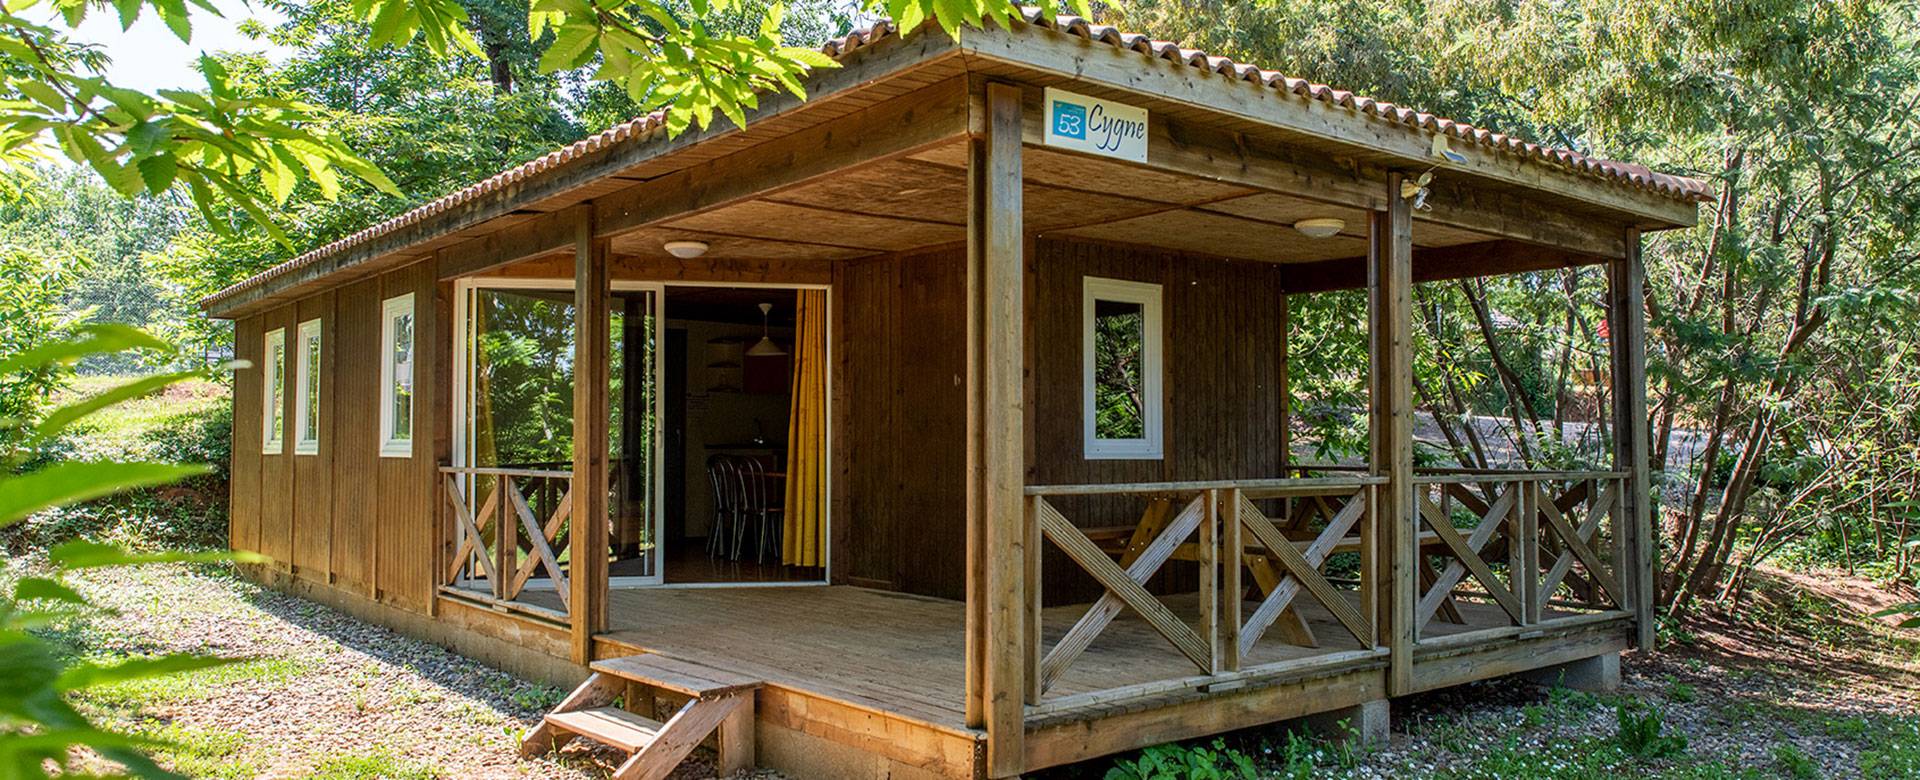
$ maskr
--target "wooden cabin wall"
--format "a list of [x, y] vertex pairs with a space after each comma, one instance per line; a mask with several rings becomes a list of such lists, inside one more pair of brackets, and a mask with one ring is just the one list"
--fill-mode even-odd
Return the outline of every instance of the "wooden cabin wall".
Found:
[[[1028, 389], [1028, 484], [1046, 485], [1269, 478], [1281, 476], [1283, 327], [1280, 265], [1189, 255], [1174, 251], [1073, 240], [1039, 239], [1030, 252], [1026, 284]], [[1154, 460], [1091, 460], [1084, 457], [1082, 321], [1083, 283], [1088, 276], [1161, 284], [1163, 341], [1163, 458]], [[1060, 498], [1053, 503], [1081, 527], [1130, 525], [1138, 521], [1143, 504], [1136, 498]], [[1096, 597], [1101, 590], [1050, 544], [1044, 564], [1049, 602], [1074, 602]], [[1189, 591], [1194, 586], [1192, 566], [1170, 565], [1154, 588]]]
[[[230, 542], [233, 549], [255, 551], [270, 558], [269, 567], [417, 612], [427, 612], [434, 587], [436, 466], [445, 442], [437, 434], [438, 385], [433, 372], [446, 351], [436, 276], [428, 261], [327, 291], [235, 322], [236, 357], [252, 364], [235, 375]], [[408, 292], [414, 293], [416, 330], [414, 445], [412, 457], [380, 457], [381, 302]], [[294, 454], [298, 322], [316, 318], [322, 321], [320, 440], [317, 454]], [[278, 453], [263, 453], [265, 332], [284, 327], [287, 341], [284, 448]]]
[[[292, 484], [298, 486], [298, 500], [294, 502], [291, 520], [293, 530], [291, 563], [297, 576], [324, 581], [331, 569], [332, 507], [334, 494], [331, 488], [333, 474], [329, 459], [338, 451], [333, 433], [325, 428], [333, 416], [323, 408], [314, 410], [322, 427], [316, 455], [293, 455]], [[320, 319], [322, 349], [319, 359], [322, 404], [334, 395], [330, 387], [335, 363], [327, 355], [335, 336], [334, 293], [330, 291], [297, 302], [297, 322]], [[300, 346], [297, 327], [289, 330], [289, 354], [297, 357]], [[294, 414], [287, 415], [289, 447], [298, 435]], [[298, 409], [298, 388], [290, 383], [288, 409]]]
[[964, 247], [953, 247], [853, 261], [836, 265], [835, 394], [836, 509], [833, 524], [836, 577], [848, 583], [960, 599], [965, 589], [965, 362]]
[[233, 379], [233, 395], [234, 411], [231, 428], [230, 463], [229, 543], [233, 550], [260, 552], [260, 494], [262, 423], [261, 378], [260, 367], [263, 362], [264, 317], [255, 316], [237, 320], [233, 329], [235, 360], [247, 362], [252, 367], [238, 370]]
[[[1028, 484], [1075, 484], [1271, 477], [1279, 475], [1281, 336], [1279, 266], [1075, 240], [1037, 239], [1031, 246], [1027, 270]], [[835, 537], [836, 572], [847, 582], [948, 598], [964, 597], [965, 252], [963, 247], [845, 262], [836, 269], [836, 452], [840, 452]], [[1087, 460], [1082, 443], [1081, 305], [1086, 275], [1162, 284], [1164, 329], [1165, 458], [1158, 460]], [[1120, 525], [1137, 521], [1140, 505], [1133, 500], [1062, 500], [1055, 503], [1082, 526]], [[1090, 582], [1050, 576], [1048, 598], [1082, 600], [1098, 594]], [[1050, 552], [1048, 571], [1073, 572], [1073, 564]], [[1167, 575], [1177, 581], [1188, 567], [1173, 565]]]

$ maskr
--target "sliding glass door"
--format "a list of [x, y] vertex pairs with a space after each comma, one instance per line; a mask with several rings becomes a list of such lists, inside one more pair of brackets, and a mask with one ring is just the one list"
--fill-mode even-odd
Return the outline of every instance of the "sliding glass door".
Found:
[[[505, 479], [519, 498], [497, 501], [498, 519], [482, 529], [481, 549], [530, 572], [511, 591], [554, 589], [554, 577], [539, 561], [550, 555], [565, 577], [571, 570], [570, 532], [577, 519], [562, 509], [572, 487], [575, 310], [571, 280], [484, 280], [463, 285], [457, 313], [463, 329], [456, 349], [459, 398], [455, 464], [474, 469], [466, 489], [475, 505]], [[608, 302], [610, 334], [608, 476], [608, 571], [613, 585], [660, 583], [659, 541], [660, 537], [660, 288], [622, 283]], [[515, 549], [502, 556], [496, 538], [511, 538]], [[501, 520], [509, 523], [510, 536], [501, 536]]]

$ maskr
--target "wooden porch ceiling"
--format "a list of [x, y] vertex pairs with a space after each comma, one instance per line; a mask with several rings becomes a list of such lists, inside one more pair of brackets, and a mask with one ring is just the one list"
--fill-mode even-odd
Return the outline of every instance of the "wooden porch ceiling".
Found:
[[[1024, 152], [1026, 226], [1042, 234], [1151, 246], [1198, 254], [1269, 262], [1298, 263], [1365, 257], [1367, 242], [1367, 213], [1361, 209], [1326, 204], [1196, 177], [1186, 177], [1030, 146]], [[665, 260], [664, 242], [681, 238], [707, 241], [712, 255], [757, 260], [837, 260], [962, 242], [966, 236], [967, 181], [965, 141], [956, 141], [906, 156], [876, 161], [740, 202], [671, 219], [614, 237], [613, 251], [621, 255]], [[1491, 241], [1497, 237], [1431, 223], [1418, 223], [1413, 237], [1418, 248], [1436, 248]], [[1296, 220], [1330, 216], [1347, 222], [1339, 236], [1310, 240], [1291, 227]]]

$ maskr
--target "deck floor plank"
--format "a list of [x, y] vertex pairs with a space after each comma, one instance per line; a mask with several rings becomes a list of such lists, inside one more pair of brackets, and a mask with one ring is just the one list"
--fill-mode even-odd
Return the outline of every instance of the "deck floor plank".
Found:
[[[613, 589], [610, 593], [610, 631], [605, 637], [617, 643], [763, 679], [770, 684], [812, 692], [860, 706], [897, 713], [949, 728], [964, 728], [964, 606], [963, 602], [846, 586], [809, 587], [714, 587]], [[1197, 669], [1141, 619], [1129, 612], [1114, 621], [1048, 693], [1048, 699], [1197, 674]], [[1319, 648], [1298, 647], [1271, 637], [1264, 638], [1243, 661], [1251, 666], [1361, 649], [1326, 609], [1310, 599], [1301, 599], [1298, 611], [1323, 642]], [[1494, 605], [1461, 602], [1464, 625], [1435, 620], [1425, 631], [1431, 637], [1506, 625], [1505, 615]], [[1087, 605], [1061, 605], [1044, 609], [1043, 632], [1050, 647], [1084, 611]], [[1191, 622], [1198, 613], [1194, 594], [1162, 597], [1175, 614]], [[536, 603], [547, 594], [530, 590], [525, 598]]]

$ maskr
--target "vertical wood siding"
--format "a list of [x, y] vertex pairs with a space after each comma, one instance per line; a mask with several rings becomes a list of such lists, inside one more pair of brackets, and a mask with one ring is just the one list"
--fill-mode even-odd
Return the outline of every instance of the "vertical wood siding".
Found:
[[[1279, 265], [1193, 256], [1165, 250], [1041, 238], [1030, 253], [1028, 274], [1029, 484], [1077, 484], [1280, 477], [1280, 361], [1285, 346], [1276, 335], [1284, 327]], [[1084, 458], [1082, 320], [1083, 283], [1088, 275], [1162, 285], [1164, 458], [1155, 460], [1091, 460]], [[1122, 498], [1063, 498], [1054, 504], [1081, 526], [1125, 525], [1138, 521], [1140, 502]], [[1100, 589], [1061, 554], [1047, 546], [1047, 601], [1079, 601], [1098, 595]], [[1191, 566], [1169, 565], [1156, 587], [1191, 588]]]
[[[337, 449], [328, 426], [333, 416], [331, 407], [334, 361], [329, 358], [335, 336], [334, 292], [327, 292], [298, 302], [296, 323], [316, 319], [321, 321], [321, 352], [313, 357], [319, 367], [320, 403], [309, 413], [317, 414], [321, 426], [317, 454], [293, 454], [292, 563], [298, 576], [323, 582], [328, 581], [332, 565], [331, 553], [333, 492], [330, 459]], [[299, 409], [298, 360], [302, 347], [297, 325], [289, 329], [289, 409]], [[289, 413], [287, 438], [290, 451], [301, 433], [295, 416]]]
[[[288, 349], [282, 367], [282, 386], [283, 442], [275, 451], [261, 455], [259, 491], [260, 540], [258, 552], [271, 558], [276, 569], [287, 570], [292, 564], [294, 489], [291, 437], [286, 429], [291, 423], [291, 393], [284, 390], [289, 389], [293, 363], [291, 344], [295, 327], [293, 306], [284, 306], [264, 313], [263, 333], [280, 329]], [[273, 359], [262, 338], [256, 338], [262, 351], [260, 375], [263, 381], [261, 391], [263, 400], [271, 400], [272, 388], [264, 386], [265, 364]], [[263, 436], [255, 435], [249, 445], [254, 452], [262, 452]], [[251, 413], [265, 425], [263, 405], [255, 404]]]
[[[1027, 288], [1028, 484], [1096, 483], [1279, 476], [1281, 314], [1278, 266], [1079, 241], [1039, 239], [1030, 244]], [[835, 275], [842, 299], [837, 345], [840, 392], [842, 509], [835, 519], [842, 574], [851, 581], [955, 599], [964, 595], [964, 249], [956, 248], [848, 262]], [[1156, 460], [1087, 460], [1082, 441], [1081, 301], [1087, 275], [1163, 285], [1165, 458]], [[1082, 525], [1117, 525], [1137, 520], [1138, 502], [1095, 498], [1057, 502]], [[1098, 592], [1090, 583], [1074, 583], [1071, 563], [1050, 552], [1049, 600], [1083, 599]], [[1172, 565], [1166, 577], [1191, 576]]]
[[[433, 529], [434, 507], [430, 502], [436, 462], [433, 413], [436, 406], [433, 367], [441, 352], [436, 335], [436, 276], [431, 261], [390, 272], [382, 277], [382, 300], [411, 292], [414, 296], [414, 351], [413, 444], [411, 457], [377, 457], [379, 503], [375, 506], [373, 541], [377, 563], [375, 580], [381, 599], [415, 611], [426, 611], [432, 592]], [[380, 324], [376, 316], [373, 355], [384, 355], [385, 344], [379, 344]], [[379, 394], [374, 394], [373, 428], [377, 431]], [[372, 369], [377, 385], [380, 365], [377, 359]]]
[[333, 412], [330, 430], [334, 445], [329, 461], [333, 469], [331, 484], [339, 488], [331, 497], [331, 572], [337, 585], [363, 595], [373, 595], [375, 570], [371, 537], [375, 511], [381, 498], [373, 480], [378, 459], [379, 356], [381, 287], [378, 279], [369, 279], [338, 289], [336, 296], [336, 316], [333, 373], [336, 379], [328, 406]]
[[261, 408], [263, 318], [256, 316], [238, 320], [235, 324], [235, 359], [249, 363], [248, 367], [236, 370], [233, 380], [233, 401], [234, 407], [230, 453], [230, 546], [236, 550], [261, 552], [260, 543]]

